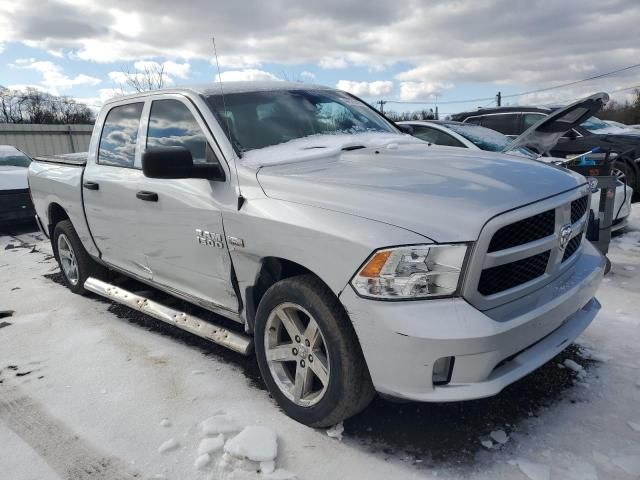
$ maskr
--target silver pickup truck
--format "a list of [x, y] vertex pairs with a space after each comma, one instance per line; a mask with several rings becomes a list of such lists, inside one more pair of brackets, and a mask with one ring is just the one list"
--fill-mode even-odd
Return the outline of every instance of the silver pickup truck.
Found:
[[[77, 294], [92, 291], [244, 354], [255, 352], [264, 381], [278, 404], [294, 419], [312, 426], [330, 426], [361, 411], [377, 392], [386, 397], [425, 402], [456, 401], [490, 396], [537, 368], [568, 346], [592, 321], [600, 307], [594, 296], [603, 276], [605, 260], [585, 238], [590, 191], [584, 177], [538, 161], [489, 152], [434, 148], [405, 133], [368, 105], [352, 95], [329, 88], [281, 82], [263, 83], [243, 82], [200, 88], [161, 90], [112, 99], [99, 112], [88, 154], [40, 158], [30, 165], [29, 181], [40, 227], [50, 239], [68, 287]], [[225, 317], [216, 324], [159, 303], [108, 281], [107, 270], [113, 270]], [[583, 113], [574, 110], [565, 119], [579, 121]]]

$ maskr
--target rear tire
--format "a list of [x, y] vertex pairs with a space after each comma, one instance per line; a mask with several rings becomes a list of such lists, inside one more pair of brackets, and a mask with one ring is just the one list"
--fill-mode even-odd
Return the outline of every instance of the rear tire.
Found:
[[343, 307], [333, 293], [318, 279], [312, 275], [301, 275], [282, 280], [270, 287], [261, 300], [256, 314], [255, 335], [255, 351], [262, 376], [271, 394], [287, 415], [301, 423], [314, 427], [330, 427], [360, 412], [371, 402], [375, 393], [361, 349], [350, 321]]
[[97, 276], [104, 272], [104, 268], [93, 260], [85, 250], [72, 224], [69, 220], [64, 220], [56, 224], [52, 238], [52, 244], [55, 257], [60, 267], [65, 283], [70, 290], [77, 294], [83, 295], [88, 292], [84, 288], [84, 283], [86, 279], [92, 276]]

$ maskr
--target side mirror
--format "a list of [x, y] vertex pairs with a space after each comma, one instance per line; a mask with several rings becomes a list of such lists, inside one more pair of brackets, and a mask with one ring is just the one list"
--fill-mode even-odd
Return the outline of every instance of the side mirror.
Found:
[[396, 124], [396, 127], [402, 132], [406, 134], [412, 135], [414, 132], [414, 130], [412, 126], [407, 124]]
[[143, 153], [142, 158], [142, 170], [144, 175], [149, 178], [168, 179], [176, 179], [199, 178], [217, 181], [225, 181], [225, 176], [224, 172], [219, 164], [194, 164], [191, 152], [186, 148], [179, 146], [173, 146], [169, 147], [155, 148], [150, 149]]

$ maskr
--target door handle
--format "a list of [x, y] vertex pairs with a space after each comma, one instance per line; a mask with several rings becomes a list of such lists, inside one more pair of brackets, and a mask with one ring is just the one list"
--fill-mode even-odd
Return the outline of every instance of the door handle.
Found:
[[90, 190], [99, 190], [99, 184], [94, 182], [89, 181], [85, 181], [84, 183], [83, 181], [83, 187]]
[[158, 194], [154, 192], [146, 191], [140, 191], [136, 193], [136, 197], [141, 200], [146, 201], [150, 201], [157, 202], [158, 200]]

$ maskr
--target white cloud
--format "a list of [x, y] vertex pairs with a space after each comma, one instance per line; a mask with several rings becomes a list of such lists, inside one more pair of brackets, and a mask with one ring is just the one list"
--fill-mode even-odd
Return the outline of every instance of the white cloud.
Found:
[[169, 75], [185, 79], [189, 78], [191, 71], [191, 66], [189, 62], [181, 63], [177, 63], [172, 61], [164, 62], [164, 71]]
[[42, 75], [42, 79], [38, 84], [38, 88], [54, 94], [58, 94], [62, 91], [68, 90], [77, 86], [95, 86], [102, 82], [100, 79], [86, 74], [79, 74], [74, 77], [70, 77], [64, 73], [61, 67], [50, 61], [38, 61], [32, 58], [27, 59], [17, 59], [14, 65], [17, 68], [34, 70], [38, 72]]
[[[260, 61], [257, 56], [247, 55], [235, 55], [231, 56], [225, 55], [220, 55], [218, 58], [218, 62], [221, 68], [226, 68], [243, 69], [255, 67], [262, 65]], [[215, 57], [210, 59], [211, 64], [215, 67], [216, 63]]]
[[220, 76], [216, 74], [215, 81], [219, 81], [220, 77], [224, 81], [280, 81], [281, 79], [270, 73], [262, 70], [254, 69], [246, 69], [242, 70], [235, 70], [222, 72]]
[[317, 76], [313, 73], [308, 71], [304, 71], [300, 73], [300, 77], [303, 79], [308, 80], [314, 80], [316, 77]]
[[442, 96], [444, 90], [453, 87], [453, 84], [425, 82], [400, 82], [400, 99], [403, 101], [417, 101], [432, 100], [439, 96]]
[[392, 81], [387, 81], [361, 82], [345, 80], [340, 80], [336, 86], [338, 89], [347, 91], [357, 96], [367, 97], [387, 95], [391, 94], [394, 86]]
[[116, 8], [108, 10], [115, 20], [112, 26], [113, 30], [127, 37], [137, 37], [143, 31], [141, 17], [137, 12], [127, 12]]
[[[95, 62], [128, 62], [166, 58], [181, 62], [197, 59], [212, 60], [212, 46], [208, 32], [215, 31], [221, 68], [237, 70], [261, 69], [263, 65], [316, 65], [327, 70], [357, 66], [374, 73], [398, 64], [405, 70], [394, 80], [419, 84], [488, 83], [522, 89], [530, 89], [568, 82], [635, 63], [640, 56], [640, 45], [621, 32], [635, 32], [640, 16], [640, 2], [633, 0], [542, 2], [520, 5], [508, 0], [475, 1], [469, 0], [418, 2], [414, 0], [365, 0], [319, 2], [315, 0], [281, 0], [276, 9], [270, 1], [246, 0], [239, 9], [238, 2], [217, 2], [214, 9], [208, 0], [191, 0], [178, 6], [171, 0], [110, 0], [106, 2], [78, 1], [0, 0], [0, 45], [16, 42], [53, 52], [63, 52], [73, 58]], [[628, 86], [638, 82], [636, 70], [592, 82], [593, 89], [608, 89], [616, 85]], [[409, 85], [404, 88], [410, 96], [425, 88]]]
[[108, 73], [109, 79], [114, 83], [124, 88], [130, 80], [135, 79], [141, 81], [149, 75], [159, 77], [159, 73], [162, 72], [163, 85], [168, 86], [175, 84], [175, 77], [183, 79], [189, 78], [191, 71], [191, 66], [189, 62], [179, 63], [172, 61], [168, 61], [161, 63], [155, 61], [145, 60], [139, 60], [134, 62], [132, 70], [113, 71]]
[[341, 57], [322, 57], [318, 63], [319, 67], [325, 69], [345, 69], [348, 65], [347, 61]]

